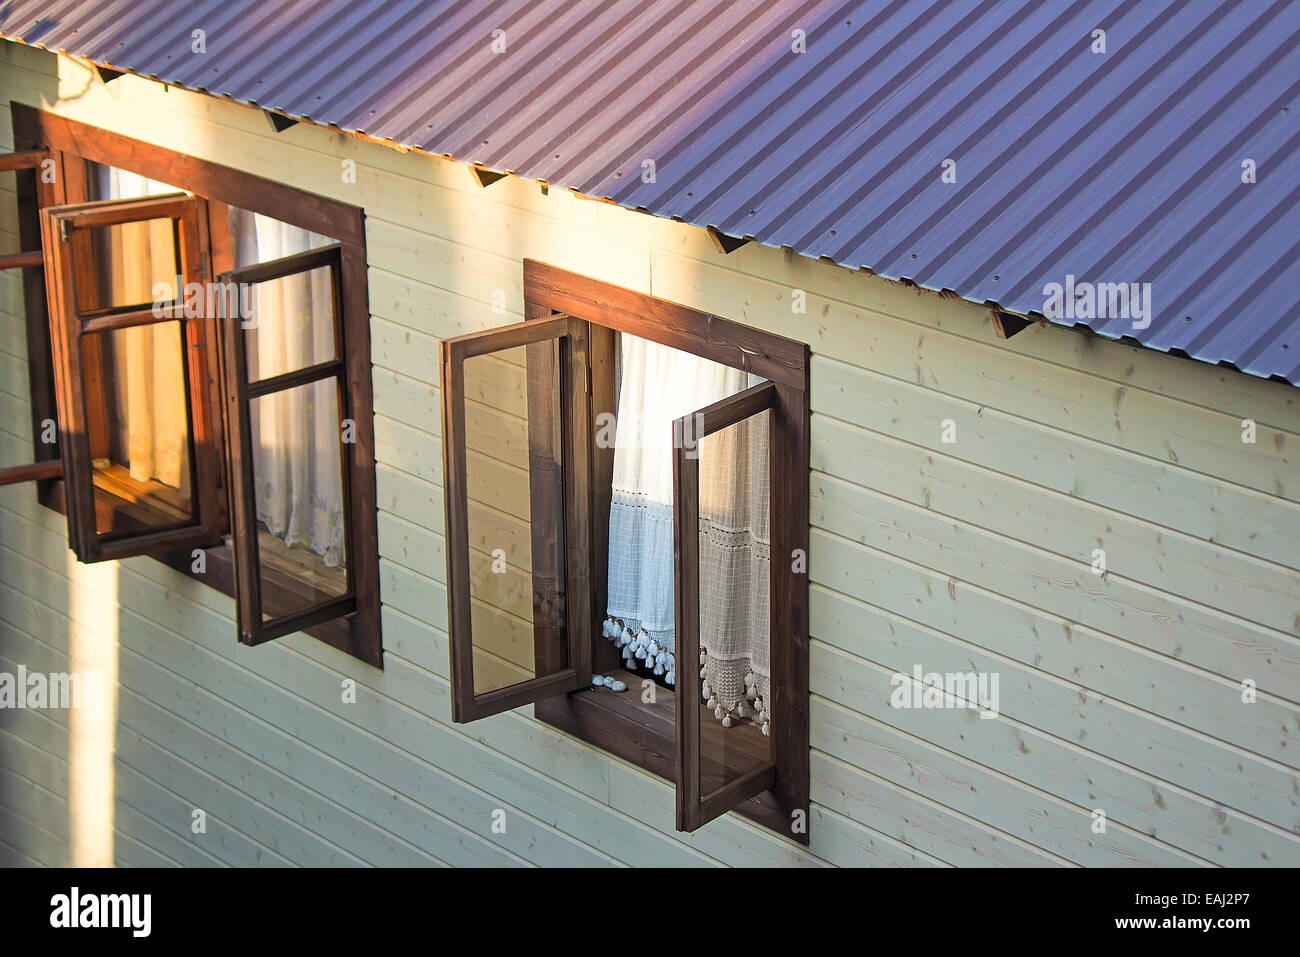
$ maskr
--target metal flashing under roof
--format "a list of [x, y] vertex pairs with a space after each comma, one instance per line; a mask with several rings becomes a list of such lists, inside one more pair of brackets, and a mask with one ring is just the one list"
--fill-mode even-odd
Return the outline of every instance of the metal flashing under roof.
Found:
[[837, 2], [833, 0], [465, 0], [461, 2], [304, 0], [8, 0], [0, 8], [0, 35], [123, 70], [496, 171], [505, 171], [757, 242], [996, 305], [1001, 312], [1034, 316], [1300, 384], [1300, 148], [1300, 5], [1294, 0], [1060, 0]]

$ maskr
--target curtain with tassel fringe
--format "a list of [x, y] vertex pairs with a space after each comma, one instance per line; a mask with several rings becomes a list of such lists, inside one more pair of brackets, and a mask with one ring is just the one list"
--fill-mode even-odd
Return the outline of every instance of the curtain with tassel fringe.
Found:
[[[674, 686], [676, 675], [674, 616], [672, 475], [674, 420], [759, 382], [745, 372], [623, 333], [618, 352], [618, 400], [609, 542], [609, 596], [603, 634], [619, 646], [628, 669], [648, 671]], [[769, 731], [764, 707], [769, 676], [767, 603], [769, 555], [767, 441], [765, 429], [743, 423], [699, 442], [701, 476], [700, 553], [701, 656], [704, 696], [723, 726], [745, 717]]]

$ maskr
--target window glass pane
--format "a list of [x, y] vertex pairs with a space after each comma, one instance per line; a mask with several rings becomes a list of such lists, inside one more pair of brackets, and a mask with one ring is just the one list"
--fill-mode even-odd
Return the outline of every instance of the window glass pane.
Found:
[[770, 673], [769, 653], [770, 519], [769, 443], [771, 413], [766, 411], [698, 440], [699, 478], [699, 600], [701, 663], [703, 670], [701, 729], [701, 795], [705, 798], [728, 782], [770, 761], [768, 700]]
[[113, 200], [140, 199], [184, 192], [178, 187], [125, 170], [91, 161], [88, 165], [88, 182], [90, 197], [92, 201]]
[[268, 378], [336, 358], [333, 270], [327, 266], [255, 284], [241, 291], [241, 312], [249, 382]]
[[[94, 264], [95, 277], [78, 275], [77, 306], [81, 312], [171, 302], [176, 298], [175, 282], [179, 273], [175, 224], [171, 219], [158, 219], [78, 232], [76, 241], [81, 245], [77, 262]], [[124, 170], [92, 162], [87, 162], [89, 197], [95, 201], [140, 199], [183, 192], [177, 187]]]
[[125, 307], [144, 307], [154, 303], [165, 304], [175, 301], [179, 266], [176, 222], [168, 217], [79, 230], [73, 233], [76, 252], [73, 268], [76, 285], [76, 306], [81, 313]]
[[[256, 284], [241, 292], [241, 312], [244, 316], [249, 381], [263, 379], [337, 358], [334, 276], [327, 266]], [[259, 214], [232, 206], [228, 208], [235, 269], [272, 261], [334, 244], [335, 239]]]
[[675, 687], [676, 649], [674, 586], [673, 451], [675, 441], [695, 442], [692, 435], [674, 436], [674, 420], [747, 388], [760, 380], [748, 373], [672, 347], [627, 334], [618, 334], [616, 353], [616, 417], [608, 542], [608, 598], [601, 632], [619, 648], [625, 668]]
[[337, 379], [332, 378], [250, 399], [250, 432], [264, 619], [279, 618], [343, 595], [348, 591], [341, 423]]
[[271, 217], [234, 206], [228, 206], [231, 242], [235, 268], [268, 262], [335, 243], [337, 239], [277, 220]]
[[549, 651], [563, 646], [563, 508], [558, 341], [553, 340], [465, 360], [465, 428], [473, 669], [476, 695], [562, 671], [567, 665], [562, 651]]
[[98, 533], [106, 535], [144, 531], [187, 524], [195, 520], [192, 474], [190, 413], [186, 387], [185, 355], [181, 322], [169, 321], [83, 336], [82, 341], [84, 379], [88, 412], [87, 432], [93, 464]]

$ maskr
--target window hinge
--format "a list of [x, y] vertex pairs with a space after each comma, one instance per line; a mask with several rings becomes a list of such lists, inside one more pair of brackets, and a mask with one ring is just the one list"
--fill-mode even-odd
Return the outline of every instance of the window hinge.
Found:
[[591, 395], [591, 374], [590, 366], [584, 366], [585, 386], [586, 395]]
[[201, 276], [207, 277], [209, 273], [209, 253], [206, 249], [200, 252], [200, 260], [199, 264]]
[[68, 241], [68, 224], [66, 219], [59, 219], [59, 231], [60, 239], [63, 243]]

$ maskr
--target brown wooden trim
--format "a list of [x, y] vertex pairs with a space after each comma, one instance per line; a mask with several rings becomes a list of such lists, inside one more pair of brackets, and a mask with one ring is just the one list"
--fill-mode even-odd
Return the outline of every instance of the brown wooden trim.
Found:
[[43, 254], [41, 250], [37, 249], [29, 251], [0, 255], [0, 270], [19, 268], [39, 267], [43, 265]]
[[[81, 340], [80, 371], [86, 394], [99, 396], [105, 394], [104, 381], [104, 352], [101, 337], [93, 336]], [[67, 207], [79, 207], [88, 203], [91, 196], [88, 164], [78, 157], [65, 156], [63, 173]], [[92, 402], [87, 404], [85, 430], [94, 443], [91, 448], [92, 457], [107, 457], [109, 453], [107, 442], [112, 430], [109, 423], [107, 405], [101, 402]], [[85, 234], [73, 232], [71, 248], [73, 281], [92, 284], [99, 268]], [[79, 293], [73, 286], [68, 293], [69, 307], [75, 308]]]
[[373, 385], [364, 224], [358, 216], [359, 242], [342, 247], [337, 292], [341, 299], [336, 311], [336, 344], [348, 370], [340, 404], [354, 424], [354, 442], [345, 447], [349, 582], [356, 596], [357, 610], [348, 620], [348, 649], [352, 654], [381, 668], [383, 657], [377, 520], [378, 510], [375, 457]]
[[229, 278], [237, 282], [256, 284], [282, 278], [323, 267], [339, 268], [341, 264], [341, 244], [335, 243], [328, 245], [268, 261], [230, 270]]
[[[675, 721], [677, 696], [670, 690], [657, 688], [656, 705], [643, 705], [639, 691], [640, 677], [611, 668], [612, 675], [628, 684], [628, 692], [615, 693], [600, 689], [589, 689], [566, 695], [551, 696], [536, 703], [533, 713], [538, 720], [610, 753], [672, 783], [676, 783], [676, 756]], [[736, 813], [785, 836], [789, 836], [789, 818], [777, 804], [771, 791], [766, 791], [735, 807]], [[806, 836], [793, 836], [807, 844]]]
[[565, 526], [563, 530], [566, 591], [563, 608], [567, 635], [567, 660], [576, 673], [576, 685], [588, 687], [591, 677], [592, 647], [598, 631], [595, 624], [597, 612], [592, 603], [591, 503], [591, 425], [587, 390], [589, 381], [589, 350], [588, 323], [569, 317], [567, 335], [561, 342], [560, 388], [562, 459], [562, 482]]
[[[71, 489], [73, 473], [83, 469], [88, 482], [91, 466], [85, 424], [77, 417], [74, 409], [65, 409], [79, 384], [71, 380], [75, 351], [72, 347], [67, 331], [65, 293], [72, 289], [71, 264], [68, 257], [60, 257], [56, 262], [46, 264], [44, 271], [50, 312], [49, 338], [52, 349], [54, 382], [59, 409], [58, 421], [59, 443], [65, 472], [64, 493], [70, 546], [83, 538], [82, 528], [90, 505], [82, 505], [85, 495], [75, 499]], [[41, 209], [42, 249], [52, 250], [58, 241], [47, 209]]]
[[41, 146], [132, 171], [163, 182], [175, 184], [205, 197], [258, 212], [364, 249], [365, 241], [362, 211], [356, 207], [297, 189], [276, 181], [197, 158], [18, 103], [11, 104], [16, 144]]
[[[336, 359], [280, 374], [268, 379], [254, 380], [246, 383], [247, 397], [251, 399], [281, 392], [333, 377], [345, 375], [344, 361]], [[240, 332], [238, 322], [232, 321], [227, 324]], [[341, 404], [340, 408], [341, 418], [344, 410]]]
[[234, 270], [234, 252], [229, 213], [229, 204], [206, 198], [205, 203], [209, 229], [212, 275], [219, 276]]
[[769, 763], [745, 773], [704, 797], [701, 802], [698, 814], [701, 823], [706, 823], [729, 811], [735, 810], [746, 801], [770, 789], [776, 782], [776, 769], [774, 763]]
[[[205, 380], [209, 397], [208, 416], [216, 480], [216, 510], [214, 534], [217, 540], [229, 533], [227, 465], [220, 357], [222, 351], [218, 312], [207, 319], [207, 341], [211, 344], [205, 351], [204, 361], [196, 360], [195, 373]], [[203, 239], [201, 250], [207, 252], [200, 270], [204, 281], [212, 281], [216, 275], [214, 264], [217, 258], [212, 246], [215, 231], [212, 217], [215, 209], [218, 223], [225, 235], [218, 235], [223, 252], [229, 250], [231, 242], [226, 206], [196, 197], [196, 206], [200, 227], [199, 234]], [[205, 294], [205, 306], [213, 306], [208, 302]]]
[[[204, 549], [205, 572], [194, 571], [194, 556], [192, 550], [158, 552], [151, 556], [171, 568], [232, 598], [236, 592], [234, 562], [231, 548], [224, 544]], [[371, 665], [382, 668], [382, 649], [372, 649], [372, 645], [356, 643], [352, 633], [353, 616], [334, 618], [316, 625], [306, 626], [300, 629], [306, 634]]]
[[805, 348], [802, 343], [767, 333], [680, 305], [601, 282], [526, 258], [523, 263], [525, 302], [565, 313], [763, 376], [775, 382], [801, 387], [806, 374], [801, 364]]
[[93, 265], [76, 259], [78, 231], [102, 225], [161, 218], [171, 218], [177, 225], [178, 265], [185, 282], [201, 282], [206, 240], [200, 229], [197, 202], [191, 198], [168, 198], [66, 207], [46, 207], [41, 211], [47, 290], [51, 303], [51, 340], [56, 343], [55, 368], [71, 546], [85, 563], [142, 554], [154, 549], [209, 544], [215, 540], [219, 517], [219, 462], [213, 433], [210, 384], [206, 372], [210, 342], [210, 322], [206, 316], [180, 319], [182, 339], [180, 356], [187, 390], [194, 516], [183, 527], [151, 530], [133, 534], [100, 533], [96, 513], [98, 498], [93, 480], [93, 461], [103, 450], [91, 447], [92, 416], [104, 416], [96, 377], [100, 372], [95, 323], [106, 329], [163, 321], [148, 311], [124, 312], [85, 323], [73, 296], [79, 269], [94, 269]]
[[[674, 445], [673, 458], [675, 647], [677, 657], [676, 688], [682, 700], [695, 706], [679, 708], [677, 726], [677, 829], [691, 832], [769, 787], [776, 779], [775, 763], [769, 762], [709, 794], [702, 786], [701, 725], [699, 702], [703, 699], [700, 670], [699, 523], [699, 445], [680, 442]], [[775, 407], [778, 386], [766, 381], [675, 420], [674, 435], [701, 439]], [[771, 629], [769, 641], [776, 644], [780, 632]], [[768, 510], [775, 513], [775, 498], [771, 499]]]
[[61, 460], [55, 459], [4, 468], [0, 468], [0, 486], [15, 484], [31, 481], [36, 481], [59, 478], [64, 474]]
[[60, 206], [58, 219], [70, 230], [86, 230], [156, 219], [168, 219], [179, 220], [188, 215], [193, 215], [194, 199], [181, 193], [146, 198], [123, 200], [101, 200]]
[[566, 556], [561, 554], [560, 547], [564, 540], [565, 513], [556, 504], [564, 501], [564, 484], [568, 480], [565, 456], [566, 438], [562, 435], [556, 438], [554, 425], [568, 396], [560, 384], [563, 378], [560, 354], [553, 339], [524, 345], [527, 409], [530, 515], [530, 537], [534, 671], [536, 676], [556, 674], [569, 666], [565, 624], [561, 616], [566, 597], [564, 574]]
[[458, 354], [449, 340], [440, 342], [440, 389], [442, 414], [443, 478], [448, 575], [447, 586], [448, 625], [452, 695], [452, 720], [458, 723], [474, 720], [474, 690], [472, 653], [468, 507], [464, 396], [465, 383], [463, 354]]
[[[576, 668], [567, 668], [556, 673], [545, 675], [511, 686], [477, 694], [474, 698], [474, 720], [532, 703], [546, 697], [571, 691], [581, 683]], [[589, 675], [586, 683], [590, 682]]]
[[26, 150], [5, 154], [0, 154], [0, 172], [14, 171], [39, 168], [45, 159], [49, 158], [51, 154], [48, 150], [39, 149], [37, 150]]
[[[41, 440], [46, 421], [57, 423], [57, 416], [44, 271], [43, 264], [41, 269], [26, 269], [22, 273], [34, 458], [39, 461], [57, 459], [59, 455], [58, 442], [46, 443]], [[61, 202], [63, 195], [62, 154], [36, 151], [50, 158], [53, 182], [48, 181], [37, 167], [15, 172], [20, 246], [29, 249], [41, 249], [40, 208]], [[62, 484], [61, 480], [47, 479], [38, 483], [38, 500], [48, 505], [61, 498], [54, 486]]]
[[[97, 532], [87, 546], [93, 562], [108, 561], [149, 554], [170, 549], [201, 547], [212, 537], [209, 531], [201, 528], [197, 533], [192, 523], [185, 526], [133, 534], [127, 537], [111, 538]], [[92, 508], [97, 507], [97, 503], [92, 501]], [[72, 483], [65, 483], [65, 487], [70, 487]]]
[[226, 377], [224, 394], [226, 404], [225, 421], [230, 484], [230, 523], [235, 572], [236, 616], [239, 641], [252, 646], [261, 642], [262, 608], [261, 583], [253, 454], [251, 439], [251, 412], [249, 403], [247, 363], [241, 323], [228, 318], [221, 323], [223, 363]]
[[[679, 444], [674, 448], [673, 465], [675, 654], [676, 658], [676, 691], [688, 706], [678, 707], [676, 727], [677, 754], [676, 823], [678, 830], [693, 831], [703, 825], [700, 768], [701, 715], [698, 703], [701, 697], [698, 570], [699, 554], [699, 469], [698, 456], [687, 455], [688, 450]], [[675, 425], [677, 435], [684, 435], [680, 418]]]
[[[591, 531], [592, 539], [591, 557], [593, 582], [593, 622], [603, 621], [608, 607], [608, 550], [614, 462], [614, 446], [612, 442], [602, 445], [596, 441], [601, 429], [601, 414], [615, 415], [617, 407], [615, 351], [618, 347], [616, 331], [594, 323], [589, 323], [591, 393], [589, 397], [592, 437], [589, 444], [592, 461]], [[621, 656], [617, 645], [599, 636], [594, 643], [593, 670], [604, 674], [621, 667]]]
[[[766, 376], [771, 382], [747, 391], [771, 402], [772, 549], [771, 618], [772, 689], [767, 704], [772, 717], [775, 778], [771, 788], [737, 807], [738, 812], [802, 844], [808, 844], [810, 727], [808, 717], [808, 577], [793, 570], [796, 549], [803, 551], [801, 566], [806, 570], [809, 514], [809, 352], [808, 345], [742, 326], [679, 305], [641, 295], [530, 260], [524, 260], [526, 316], [530, 318], [566, 313], [591, 323], [592, 421], [597, 412], [614, 409], [613, 330], [631, 334]], [[610, 701], [621, 697], [580, 692], [537, 702], [534, 713], [541, 720], [673, 781], [677, 780], [677, 739], [674, 723], [649, 725], [616, 713]], [[598, 475], [592, 496], [594, 581], [600, 581], [607, 561], [608, 502], [598, 492], [609, 480], [600, 470], [612, 466], [612, 450], [599, 450], [592, 432], [591, 456]], [[678, 696], [692, 670], [679, 639]], [[712, 795], [701, 795], [711, 816], [716, 808]], [[598, 366], [603, 360], [610, 364], [606, 382]], [[603, 619], [604, 591], [595, 612]], [[801, 812], [803, 826], [795, 831], [796, 812]], [[706, 429], [720, 420], [706, 415]], [[610, 337], [601, 359], [602, 336]], [[739, 800], [734, 791], [722, 803]], [[613, 646], [597, 637], [596, 644]], [[763, 778], [760, 770], [750, 783]]]
[[356, 608], [356, 600], [354, 595], [348, 594], [341, 597], [320, 602], [292, 614], [262, 622], [245, 643], [255, 646], [313, 626], [332, 619], [340, 618], [354, 612]]
[[[344, 474], [348, 537], [348, 575], [358, 604], [355, 613], [302, 630], [370, 664], [383, 667], [377, 540], [377, 506], [364, 215], [359, 207], [304, 192], [293, 187], [16, 103], [11, 107], [15, 140], [22, 147], [48, 147], [57, 171], [54, 184], [38, 183], [38, 199], [23, 206], [23, 173], [19, 177], [21, 224], [31, 223], [33, 236], [22, 243], [29, 248], [41, 244], [37, 208], [59, 204], [84, 204], [90, 198], [86, 172], [88, 160], [125, 169], [189, 190], [202, 197], [199, 218], [211, 243], [208, 278], [234, 266], [226, 205], [241, 207], [339, 240], [338, 267], [341, 288], [335, 308], [336, 340], [346, 371], [346, 384], [340, 397], [340, 413], [353, 421], [355, 442], [345, 447]], [[34, 428], [47, 419], [57, 419], [53, 366], [48, 331], [45, 282], [31, 269], [25, 273]], [[224, 448], [224, 404], [220, 397], [225, 376], [220, 348], [210, 348], [206, 368], [212, 395], [210, 423], [213, 449]], [[210, 564], [226, 570], [225, 575], [195, 575], [231, 595], [236, 589], [230, 548], [207, 548]], [[225, 505], [229, 485], [224, 454], [216, 456], [219, 493], [217, 526], [223, 532], [230, 527]], [[45, 481], [40, 501], [56, 510], [67, 511], [64, 481]], [[171, 552], [156, 556], [182, 571], [189, 570], [188, 553]], [[37, 458], [58, 457], [58, 447], [37, 447]], [[212, 343], [220, 339], [213, 325]]]
[[94, 315], [79, 313], [82, 334], [101, 333], [132, 327], [171, 321], [185, 322], [184, 309], [167, 304], [156, 311], [151, 307], [104, 311]]
[[[774, 408], [777, 398], [777, 386], [770, 382], [762, 382], [718, 401], [677, 420], [676, 427], [682, 431], [677, 434], [690, 435], [697, 439], [714, 434], [760, 412]], [[675, 450], [684, 454], [691, 451], [683, 448]]]
[[[440, 342], [444, 500], [446, 512], [447, 590], [454, 722], [468, 722], [587, 685], [591, 675], [591, 650], [594, 631], [591, 605], [589, 511], [590, 466], [586, 449], [589, 426], [585, 386], [579, 395], [577, 383], [585, 380], [587, 358], [586, 323], [563, 316], [521, 323]], [[560, 406], [563, 464], [565, 599], [559, 603], [556, 582], [535, 584], [552, 602], [541, 619], [534, 609], [534, 648], [540, 667], [564, 669], [486, 693], [475, 694], [470, 574], [464, 363], [467, 358], [559, 339]], [[557, 547], [558, 520], [532, 516], [533, 552]], [[548, 499], [538, 486], [533, 500], [554, 509], [553, 488]], [[530, 412], [551, 415], [558, 410], [530, 400]], [[550, 621], [550, 617], [563, 609], [563, 635]], [[530, 368], [529, 375], [555, 373], [549, 365]], [[538, 455], [554, 455], [548, 445], [537, 450]], [[548, 574], [558, 577], [553, 562]]]
[[[771, 792], [782, 812], [784, 833], [807, 845], [811, 818], [810, 789], [809, 585], [808, 564], [810, 509], [810, 409], [808, 385], [808, 350], [805, 345], [804, 388], [778, 387], [778, 399], [772, 412], [772, 441], [769, 467], [772, 508], [771, 523], [771, 629], [770, 662], [772, 695], [768, 704], [778, 780]], [[802, 816], [803, 832], [790, 833], [797, 816]], [[796, 552], [803, 556], [802, 573], [793, 569]]]
[[462, 363], [467, 359], [481, 355], [503, 351], [550, 339], [554, 339], [568, 334], [570, 330], [570, 320], [569, 316], [559, 315], [532, 322], [525, 322], [492, 329], [485, 332], [473, 333], [442, 340], [451, 361]]
[[[341, 359], [253, 383], [249, 383], [244, 333], [239, 318], [227, 318], [222, 324], [226, 406], [227, 449], [230, 465], [231, 517], [236, 589], [236, 615], [240, 642], [254, 646], [331, 619], [353, 614], [358, 606], [352, 567], [352, 537], [348, 540], [349, 572], [347, 593], [268, 620], [266, 614], [275, 597], [265, 593], [256, 500], [256, 482], [251, 423], [251, 403], [255, 398], [319, 381], [336, 380], [339, 426], [348, 415], [347, 399], [341, 378], [345, 370]], [[346, 510], [345, 528], [351, 528], [349, 457], [340, 437], [339, 458]], [[337, 315], [340, 275], [337, 269], [331, 269]], [[223, 283], [231, 282], [233, 273], [219, 277]]]

